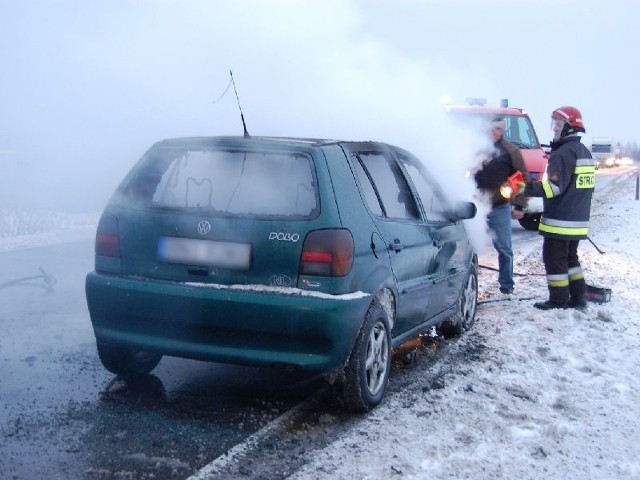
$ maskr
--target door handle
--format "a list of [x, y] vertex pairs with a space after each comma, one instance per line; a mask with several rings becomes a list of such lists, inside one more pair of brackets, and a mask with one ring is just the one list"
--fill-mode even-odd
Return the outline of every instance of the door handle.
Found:
[[396, 238], [389, 246], [390, 250], [394, 251], [397, 253], [401, 251], [404, 247], [404, 246], [400, 241], [400, 240]]

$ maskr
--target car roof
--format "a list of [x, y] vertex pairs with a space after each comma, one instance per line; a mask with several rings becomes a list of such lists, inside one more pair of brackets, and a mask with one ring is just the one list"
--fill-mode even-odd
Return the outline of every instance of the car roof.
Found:
[[311, 146], [322, 146], [343, 143], [344, 141], [332, 139], [293, 137], [284, 137], [262, 136], [249, 137], [237, 136], [201, 136], [199, 137], [185, 137], [164, 139], [156, 143], [157, 146], [186, 146], [220, 144], [229, 144], [238, 145], [244, 143], [261, 144], [259, 143], [275, 145], [278, 144], [284, 145]]
[[523, 109], [519, 108], [511, 107], [491, 107], [474, 105], [470, 106], [466, 105], [464, 106], [448, 106], [446, 110], [453, 112], [464, 112], [482, 114], [486, 114], [508, 116], [506, 115], [515, 116], [523, 116], [527, 114]]

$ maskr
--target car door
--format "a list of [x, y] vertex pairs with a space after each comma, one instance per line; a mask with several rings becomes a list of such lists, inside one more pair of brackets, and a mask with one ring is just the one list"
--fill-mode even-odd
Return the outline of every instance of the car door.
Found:
[[355, 151], [355, 167], [363, 193], [388, 253], [390, 264], [398, 285], [397, 316], [394, 328], [394, 336], [408, 331], [422, 323], [425, 318], [434, 314], [437, 303], [433, 297], [436, 281], [436, 257], [437, 251], [403, 171], [389, 149], [381, 147], [376, 148], [367, 144]]
[[460, 222], [451, 221], [446, 213], [449, 209], [448, 201], [439, 184], [429, 173], [423, 163], [408, 152], [396, 148], [396, 154], [399, 160], [417, 193], [431, 238], [436, 249], [433, 278], [436, 284], [434, 287], [436, 303], [432, 306], [439, 312], [453, 305], [459, 298], [468, 270], [470, 247], [464, 227]]

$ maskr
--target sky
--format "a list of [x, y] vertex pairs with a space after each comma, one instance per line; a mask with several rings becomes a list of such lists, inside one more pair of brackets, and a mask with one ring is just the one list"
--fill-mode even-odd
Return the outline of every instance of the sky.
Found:
[[[260, 478], [260, 459], [283, 456], [280, 449], [293, 448], [303, 459], [303, 466], [286, 478], [293, 480], [337, 479], [344, 480], [376, 480], [381, 479], [426, 480], [455, 479], [484, 480], [507, 479], [538, 480], [588, 479], [593, 480], [637, 480], [640, 476], [640, 387], [638, 346], [640, 342], [640, 296], [637, 290], [640, 280], [639, 222], [627, 221], [640, 215], [640, 203], [635, 197], [637, 170], [598, 195], [592, 206], [590, 231], [604, 255], [583, 240], [578, 251], [588, 284], [612, 289], [609, 303], [589, 303], [586, 310], [535, 310], [533, 303], [547, 298], [544, 269], [541, 259], [541, 237], [532, 231], [529, 241], [519, 243], [515, 252], [516, 296], [497, 295], [497, 273], [481, 267], [479, 276], [480, 298], [474, 327], [456, 341], [449, 342], [447, 355], [434, 361], [430, 348], [419, 351], [414, 363], [405, 368], [393, 368], [385, 398], [375, 409], [345, 427], [336, 416], [325, 414], [320, 420], [331, 440], [319, 449], [310, 448], [301, 440], [297, 441], [293, 434], [323, 436], [323, 428], [309, 428], [310, 433], [292, 418], [284, 415], [280, 425], [254, 435], [256, 439], [264, 437], [281, 447], [254, 451], [262, 443], [251, 438], [191, 476], [189, 480], [220, 478], [246, 478], [248, 468]], [[480, 255], [480, 266], [497, 267], [496, 253], [487, 251]], [[281, 446], [271, 432], [280, 430], [286, 432]], [[597, 175], [618, 174], [608, 169]], [[335, 429], [343, 433], [331, 436]]]
[[180, 136], [242, 134], [238, 102], [229, 82], [231, 70], [249, 132], [253, 135], [301, 136], [386, 141], [410, 149], [445, 177], [444, 165], [464, 167], [479, 140], [463, 138], [444, 120], [441, 99], [447, 94], [454, 103], [463, 103], [467, 97], [481, 97], [494, 106], [503, 98], [529, 112], [542, 142], [550, 141], [550, 112], [563, 104], [581, 108], [588, 136], [612, 136], [622, 142], [638, 141], [636, 114], [640, 101], [634, 87], [638, 69], [632, 39], [640, 16], [640, 3], [631, 1], [573, 0], [433, 0], [429, 1], [329, 0], [320, 2], [289, 0], [183, 1], [155, 0], [0, 0], [0, 205], [15, 207], [85, 212], [100, 210], [129, 168], [157, 140]]

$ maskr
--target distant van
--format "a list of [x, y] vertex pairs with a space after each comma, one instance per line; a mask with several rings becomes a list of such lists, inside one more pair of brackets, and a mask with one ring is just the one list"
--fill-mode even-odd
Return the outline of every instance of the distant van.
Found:
[[[519, 148], [533, 181], [541, 181], [545, 175], [548, 159], [548, 155], [543, 149], [529, 117], [525, 110], [518, 108], [506, 108], [472, 105], [468, 106], [447, 106], [448, 111], [462, 121], [475, 119], [489, 123], [494, 117], [502, 117], [505, 122], [504, 138]], [[519, 222], [523, 228], [534, 231], [538, 229], [539, 222], [543, 209], [542, 198], [530, 197], [524, 216]]]

